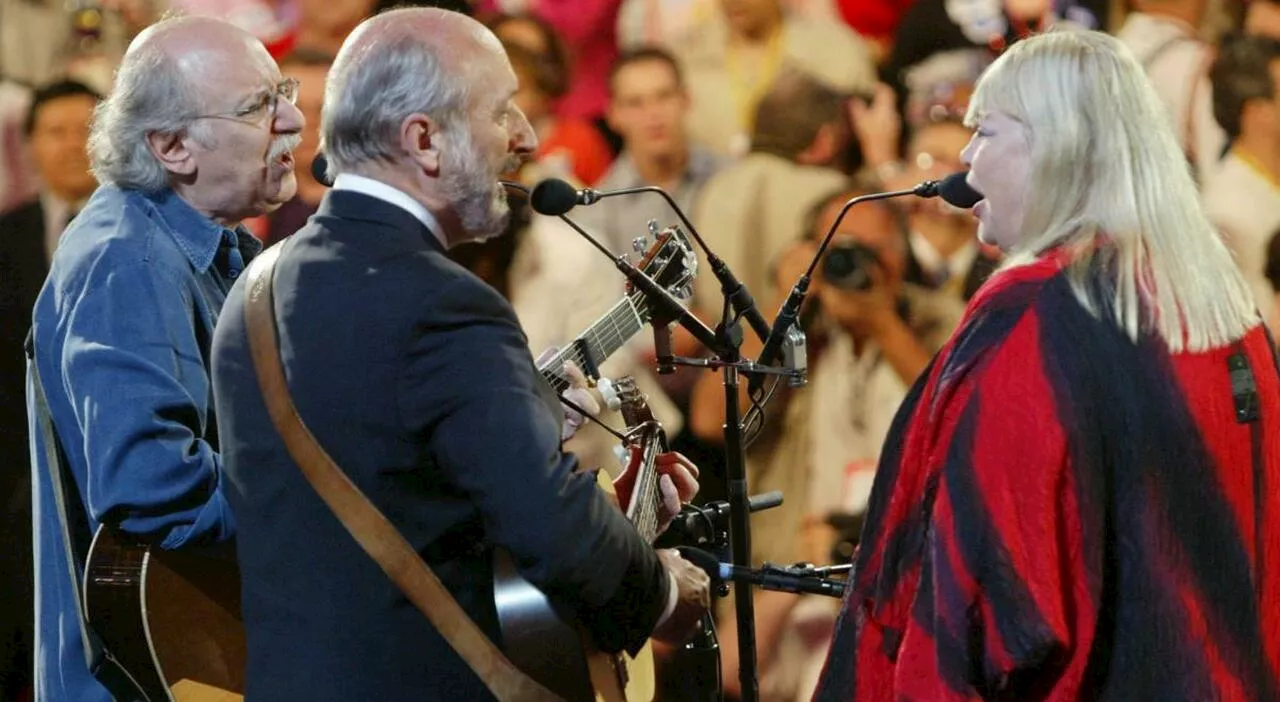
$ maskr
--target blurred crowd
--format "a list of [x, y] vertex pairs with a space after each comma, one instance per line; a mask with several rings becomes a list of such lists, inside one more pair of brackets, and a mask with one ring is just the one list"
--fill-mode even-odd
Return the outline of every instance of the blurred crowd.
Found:
[[[295, 232], [316, 209], [327, 188], [312, 177], [327, 69], [347, 32], [365, 17], [394, 5], [436, 5], [468, 12], [487, 23], [506, 48], [520, 83], [516, 99], [540, 138], [536, 158], [509, 176], [530, 185], [550, 176], [602, 190], [658, 185], [671, 194], [709, 245], [743, 281], [769, 319], [810, 262], [845, 201], [859, 194], [908, 187], [964, 169], [958, 157], [972, 133], [963, 122], [970, 89], [984, 68], [1010, 43], [1053, 27], [1071, 26], [1112, 31], [1130, 47], [1165, 102], [1208, 210], [1253, 288], [1260, 311], [1272, 325], [1280, 311], [1280, 3], [1267, 0], [581, 0], [494, 0], [400, 3], [383, 0], [0, 0], [0, 502], [5, 508], [0, 577], [0, 699], [22, 699], [31, 671], [30, 488], [22, 347], [35, 297], [61, 232], [96, 187], [85, 153], [94, 106], [112, 90], [113, 68], [131, 37], [167, 11], [220, 15], [256, 33], [300, 87], [297, 103], [308, 122], [297, 155], [297, 197], [248, 227], [269, 246]], [[801, 320], [808, 337], [808, 387], [778, 387], [746, 458], [751, 492], [784, 491], [784, 505], [753, 516], [753, 562], [844, 562], [854, 545], [885, 434], [907, 390], [951, 332], [966, 302], [1000, 262], [998, 252], [978, 242], [972, 216], [940, 201], [910, 198], [855, 206], [838, 225], [834, 246], [820, 266]], [[535, 353], [569, 343], [626, 292], [616, 271], [562, 222], [516, 207], [507, 236], [450, 252], [513, 302]], [[703, 501], [723, 499], [723, 392], [719, 375], [687, 368], [656, 375], [652, 339], [644, 332], [600, 369], [607, 376], [635, 375], [676, 446], [703, 467]], [[755, 605], [763, 699], [808, 700], [829, 640], [837, 601], [761, 592]], [[661, 229], [679, 222], [660, 197], [624, 195], [576, 210], [573, 217], [616, 252], [646, 250], [651, 219]], [[613, 442], [603, 430], [584, 430], [571, 443], [586, 463], [617, 471]], [[710, 325], [721, 320], [723, 297], [704, 261], [689, 304]], [[735, 623], [726, 605], [719, 626], [726, 690], [733, 696], [737, 682]], [[697, 340], [676, 332], [676, 355], [704, 355]], [[762, 344], [748, 332], [742, 352], [755, 358]]]

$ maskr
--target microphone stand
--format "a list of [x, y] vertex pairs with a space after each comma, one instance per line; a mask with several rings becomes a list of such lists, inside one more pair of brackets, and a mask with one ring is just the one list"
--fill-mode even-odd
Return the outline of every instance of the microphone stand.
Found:
[[[661, 340], [669, 319], [679, 324], [715, 353], [715, 360], [671, 357], [669, 344], [659, 352], [665, 354], [657, 359], [659, 366], [683, 365], [721, 369], [724, 377], [726, 416], [724, 431], [726, 447], [726, 480], [728, 492], [731, 554], [734, 565], [749, 569], [751, 556], [749, 516], [750, 506], [745, 469], [745, 456], [739, 399], [739, 372], [793, 375], [794, 371], [783, 368], [766, 368], [750, 362], [742, 362], [739, 350], [742, 333], [733, 334], [729, 330], [736, 327], [726, 319], [714, 332], [682, 306], [669, 292], [631, 264], [625, 256], [617, 256], [564, 214], [559, 218], [613, 261], [615, 266], [648, 300], [653, 316], [653, 322]], [[739, 677], [744, 702], [754, 702], [759, 699], [755, 650], [754, 605], [750, 587], [736, 587], [735, 600], [738, 629]], [[713, 634], [708, 634], [703, 647], [718, 647]], [[719, 679], [718, 669], [714, 678]]]
[[[825, 236], [805, 272], [795, 284], [777, 314], [758, 360], [759, 365], [766, 366], [773, 362], [780, 349], [787, 331], [796, 323], [814, 272], [834, 237], [842, 220], [853, 206], [866, 202], [911, 195], [930, 197], [937, 196], [938, 181], [926, 181], [913, 188], [858, 196], [846, 201]], [[749, 392], [753, 394], [761, 388], [763, 377], [758, 375], [749, 381]]]
[[[751, 509], [745, 469], [745, 452], [741, 411], [739, 400], [740, 373], [797, 376], [797, 371], [742, 360], [740, 353], [742, 332], [728, 316], [735, 305], [726, 305], [726, 315], [714, 332], [682, 306], [669, 292], [631, 264], [624, 255], [616, 255], [563, 213], [559, 218], [612, 261], [634, 287], [644, 294], [649, 303], [657, 336], [658, 366], [668, 368], [678, 365], [720, 369], [723, 375], [726, 415], [724, 429], [727, 494], [729, 503], [730, 547], [733, 565], [748, 569], [751, 565], [751, 546], [749, 516]], [[739, 678], [742, 702], [756, 702], [759, 698], [757, 668], [753, 594], [750, 587], [734, 588], [738, 632]], [[666, 341], [667, 323], [677, 322], [715, 354], [714, 359], [687, 359], [672, 356], [670, 346]], [[706, 647], [719, 646], [708, 640], [703, 642]], [[525, 190], [521, 187], [503, 183], [512, 189]], [[687, 220], [674, 208], [688, 227]]]
[[722, 293], [736, 312], [744, 317], [763, 343], [769, 332], [769, 326], [765, 321], [745, 285], [738, 280], [722, 259], [718, 257], [706, 243], [669, 193], [657, 186], [641, 186], [607, 191], [603, 192], [588, 188], [581, 191], [581, 205], [591, 205], [605, 198], [621, 195], [655, 193], [662, 197], [700, 247], [706, 257], [708, 265], [720, 283]]

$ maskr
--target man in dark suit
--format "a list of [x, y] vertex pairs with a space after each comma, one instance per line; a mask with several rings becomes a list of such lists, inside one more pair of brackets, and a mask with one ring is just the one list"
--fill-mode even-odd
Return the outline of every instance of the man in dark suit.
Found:
[[80, 207], [98, 185], [89, 168], [86, 147], [90, 118], [100, 96], [84, 84], [67, 81], [49, 85], [35, 92], [24, 123], [24, 134], [40, 180], [39, 195], [0, 216], [0, 458], [0, 513], [8, 526], [0, 532], [0, 601], [7, 603], [0, 611], [0, 699], [10, 699], [29, 683], [31, 673], [32, 611], [31, 485], [27, 459], [28, 449], [23, 342], [30, 325], [34, 305], [47, 272], [52, 251], [71, 214]]
[[[605, 650], [637, 649], [651, 635], [674, 642], [689, 636], [709, 601], [707, 576], [674, 553], [653, 551], [570, 454], [561, 453], [557, 400], [538, 374], [513, 311], [497, 292], [445, 256], [449, 246], [499, 234], [510, 212], [498, 177], [535, 151], [537, 137], [513, 101], [517, 80], [500, 45], [487, 29], [464, 15], [433, 9], [405, 9], [370, 18], [349, 36], [330, 72], [321, 129], [335, 184], [308, 225], [284, 243], [275, 270], [275, 307], [282, 360], [297, 410], [325, 450], [428, 562], [471, 618], [493, 639], [499, 638], [492, 582], [492, 547], [505, 548], [526, 580], [576, 605], [583, 625]], [[248, 647], [248, 700], [488, 700], [482, 682], [348, 534], [291, 460], [264, 407], [246, 337], [244, 284], [237, 284], [222, 312], [213, 343], [213, 378], [230, 503], [236, 518]], [[672, 462], [674, 483], [693, 483], [685, 469]], [[663, 479], [668, 498], [674, 497], [672, 479]]]

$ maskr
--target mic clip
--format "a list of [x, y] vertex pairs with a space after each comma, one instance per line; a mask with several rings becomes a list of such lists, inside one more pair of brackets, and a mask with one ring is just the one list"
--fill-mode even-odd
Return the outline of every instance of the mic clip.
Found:
[[672, 335], [668, 320], [655, 318], [650, 321], [654, 332], [654, 348], [656, 361], [655, 372], [659, 375], [669, 375], [675, 372], [675, 360], [672, 349]]
[[807, 338], [798, 323], [793, 323], [787, 331], [783, 341], [782, 352], [783, 366], [794, 372], [788, 376], [788, 387], [793, 388], [801, 388], [807, 386]]

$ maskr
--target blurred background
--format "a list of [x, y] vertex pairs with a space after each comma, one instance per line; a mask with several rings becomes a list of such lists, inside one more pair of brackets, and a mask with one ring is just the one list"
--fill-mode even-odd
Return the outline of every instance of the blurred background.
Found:
[[[271, 215], [245, 224], [269, 246], [296, 232], [314, 211], [327, 189], [310, 176], [327, 69], [346, 36], [362, 19], [393, 6], [437, 6], [471, 14], [489, 26], [505, 45], [521, 84], [517, 100], [540, 136], [537, 158], [509, 177], [531, 184], [549, 176], [600, 189], [655, 185], [667, 189], [771, 318], [845, 200], [858, 194], [908, 186], [956, 172], [971, 132], [962, 123], [969, 94], [982, 70], [1009, 45], [1038, 31], [1065, 26], [1111, 31], [1130, 46], [1165, 102], [1208, 210], [1252, 284], [1264, 318], [1274, 320], [1280, 245], [1280, 3], [1260, 0], [496, 0], [392, 3], [385, 0], [0, 0], [0, 508], [0, 700], [30, 700], [32, 619], [31, 506], [22, 342], [57, 237], [96, 187], [84, 150], [94, 105], [112, 90], [113, 70], [133, 35], [168, 12], [218, 15], [255, 33], [301, 87], [298, 103], [309, 124], [297, 154], [298, 196]], [[747, 456], [751, 491], [784, 490], [785, 505], [753, 517], [753, 561], [837, 563], [852, 553], [885, 432], [907, 389], [952, 330], [967, 300], [999, 264], [999, 253], [978, 243], [974, 218], [937, 201], [909, 199], [855, 208], [843, 221], [801, 317], [808, 335], [810, 382], [804, 389], [779, 388]], [[507, 236], [450, 253], [510, 299], [528, 332], [532, 352], [567, 343], [625, 293], [619, 276], [558, 221], [531, 214], [517, 201]], [[676, 445], [702, 467], [702, 502], [724, 499], [722, 448], [723, 397], [718, 375], [686, 369], [657, 376], [650, 336], [644, 333], [601, 369], [609, 376], [635, 375]], [[838, 602], [762, 592], [756, 604], [762, 698], [771, 701], [810, 699]], [[576, 211], [574, 217], [616, 251], [630, 251], [652, 218], [661, 228], [679, 221], [656, 197], [619, 197]], [[608, 434], [588, 428], [570, 443], [586, 464], [618, 470]], [[736, 641], [730, 598], [719, 611], [723, 673], [730, 699], [736, 694]], [[709, 322], [718, 321], [722, 305], [717, 283], [706, 273], [694, 287], [691, 307]], [[676, 333], [677, 354], [702, 355], [696, 341]], [[659, 651], [670, 679], [671, 651]], [[665, 699], [679, 699], [669, 679]]]

